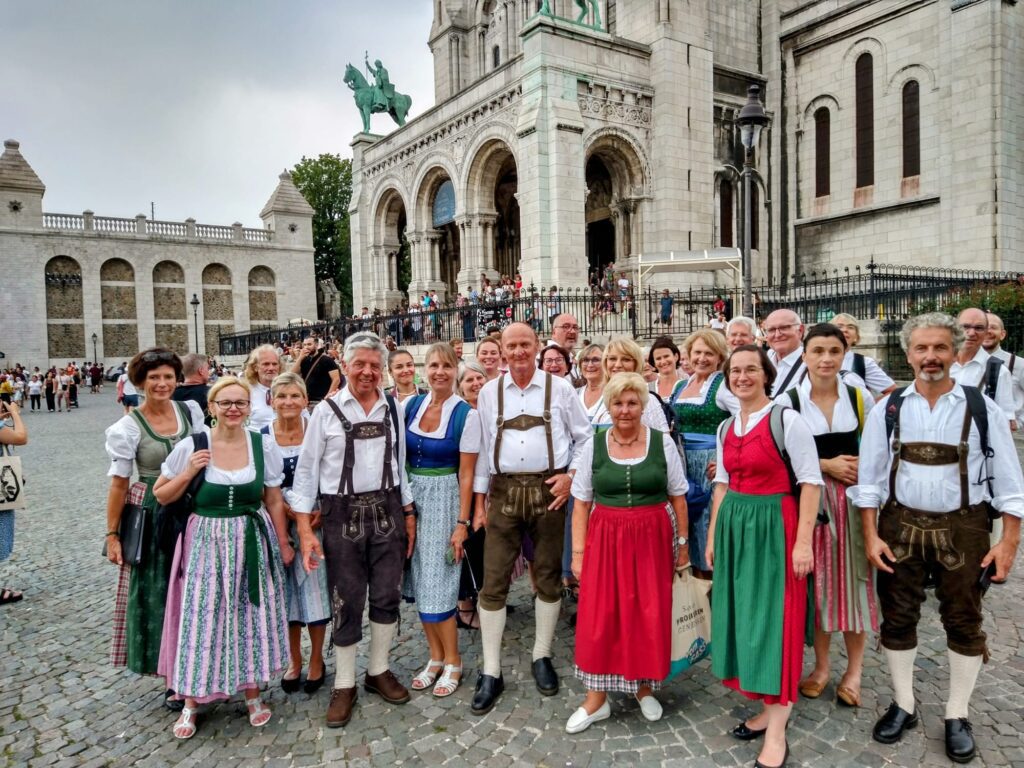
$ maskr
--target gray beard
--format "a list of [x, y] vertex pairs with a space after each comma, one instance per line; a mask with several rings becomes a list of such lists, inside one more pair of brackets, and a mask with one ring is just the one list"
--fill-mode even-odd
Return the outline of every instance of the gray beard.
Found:
[[938, 382], [943, 380], [949, 376], [947, 369], [937, 373], [927, 373], [923, 371], [918, 373], [918, 378], [923, 381], [928, 382]]

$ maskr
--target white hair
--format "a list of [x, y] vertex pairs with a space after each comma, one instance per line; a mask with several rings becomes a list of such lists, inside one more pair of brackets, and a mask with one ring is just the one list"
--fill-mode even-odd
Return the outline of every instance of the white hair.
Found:
[[730, 331], [734, 325], [746, 325], [751, 335], [756, 335], [756, 325], [754, 320], [745, 316], [734, 316], [728, 323], [726, 329], [726, 334]]
[[941, 312], [930, 312], [909, 318], [902, 327], [900, 339], [901, 345], [905, 352], [909, 350], [911, 334], [914, 330], [925, 328], [942, 328], [950, 331], [955, 354], [959, 352], [965, 340], [965, 333], [957, 320], [948, 314]]
[[368, 350], [377, 352], [381, 358], [381, 365], [385, 367], [389, 353], [386, 346], [375, 333], [367, 331], [360, 331], [348, 337], [345, 342], [343, 355], [343, 359], [346, 364], [351, 363], [358, 351]]

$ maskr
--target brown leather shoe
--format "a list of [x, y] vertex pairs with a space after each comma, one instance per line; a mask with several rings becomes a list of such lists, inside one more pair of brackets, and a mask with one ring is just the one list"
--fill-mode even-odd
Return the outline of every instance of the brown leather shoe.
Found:
[[364, 686], [367, 691], [378, 694], [387, 702], [393, 704], [404, 704], [410, 700], [410, 695], [408, 691], [397, 679], [389, 669], [378, 675], [372, 676], [366, 673]]
[[357, 687], [342, 689], [332, 689], [331, 697], [326, 717], [326, 726], [332, 728], [345, 726], [350, 721], [353, 709], [357, 696]]

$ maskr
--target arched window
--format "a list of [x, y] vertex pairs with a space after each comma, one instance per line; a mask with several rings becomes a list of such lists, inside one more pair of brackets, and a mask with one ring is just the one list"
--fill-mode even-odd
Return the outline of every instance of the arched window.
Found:
[[720, 184], [720, 247], [734, 247], [734, 202], [733, 185], [730, 180], [723, 179]]
[[498, 68], [500, 64], [500, 59], [501, 59], [499, 46], [494, 46], [492, 50], [492, 62], [493, 68]]
[[903, 170], [902, 174], [904, 178], [918, 176], [920, 172], [920, 95], [919, 82], [912, 80], [905, 84], [902, 93], [902, 135], [903, 157]]
[[855, 132], [856, 164], [856, 188], [872, 186], [874, 182], [874, 121], [873, 98], [873, 59], [870, 53], [864, 53], [856, 60], [855, 73], [856, 127]]
[[815, 129], [815, 197], [829, 196], [830, 192], [830, 113], [827, 107], [821, 107], [814, 113]]

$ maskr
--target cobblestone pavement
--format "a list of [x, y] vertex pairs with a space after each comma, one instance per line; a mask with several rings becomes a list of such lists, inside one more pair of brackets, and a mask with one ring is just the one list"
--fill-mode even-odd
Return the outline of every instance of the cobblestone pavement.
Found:
[[[564, 733], [564, 723], [581, 699], [582, 688], [571, 676], [573, 633], [563, 616], [556, 639], [556, 666], [564, 683], [558, 695], [548, 698], [537, 693], [530, 674], [533, 614], [525, 578], [515, 585], [506, 637], [506, 691], [494, 710], [482, 719], [469, 715], [469, 703], [479, 664], [479, 634], [461, 631], [467, 684], [448, 700], [417, 693], [408, 705], [395, 707], [361, 691], [353, 721], [344, 730], [323, 727], [329, 684], [313, 696], [284, 694], [274, 682], [267, 696], [275, 714], [269, 726], [259, 730], [249, 727], [240, 698], [212, 707], [201, 719], [197, 735], [189, 742], [176, 742], [171, 735], [173, 716], [161, 707], [161, 682], [110, 668], [106, 662], [115, 570], [101, 558], [106, 487], [102, 429], [119, 416], [110, 385], [103, 395], [82, 394], [82, 408], [74, 413], [27, 415], [31, 444], [20, 450], [27, 468], [30, 508], [18, 516], [14, 557], [0, 566], [0, 583], [25, 589], [25, 601], [0, 609], [0, 765], [23, 766], [370, 765], [538, 765], [572, 767], [619, 765], [751, 766], [759, 747], [734, 741], [726, 732], [751, 710], [747, 702], [712, 679], [706, 662], [659, 693], [666, 712], [660, 723], [645, 722], [636, 702], [615, 694], [612, 718], [573, 738]], [[868, 650], [862, 709], [836, 707], [834, 681], [820, 699], [798, 703], [789, 731], [793, 766], [949, 766], [943, 750], [943, 717], [948, 665], [933, 597], [928, 602], [916, 682], [923, 724], [896, 746], [886, 747], [870, 739], [871, 724], [890, 701], [890, 688], [879, 652]], [[975, 766], [1024, 766], [1024, 746], [1019, 729], [1024, 708], [1024, 589], [1020, 579], [991, 591], [985, 608], [993, 659], [983, 668], [973, 700], [972, 717], [980, 750]], [[393, 656], [393, 669], [406, 682], [426, 660], [425, 646], [413, 611], [406, 608]]]

